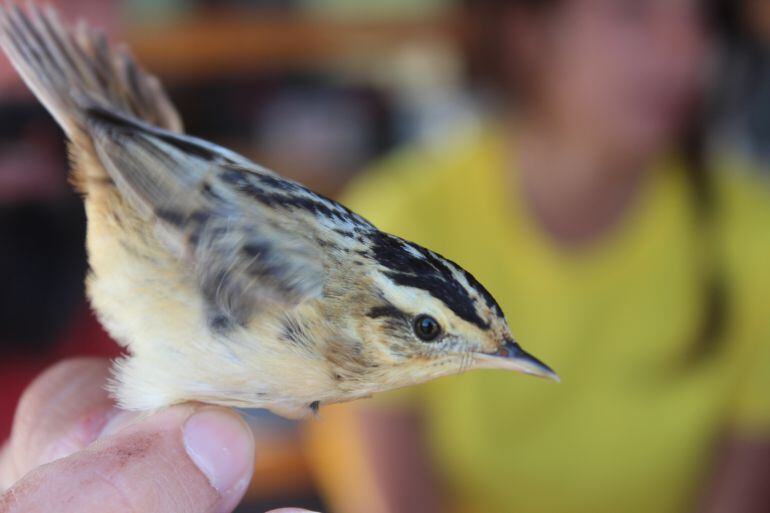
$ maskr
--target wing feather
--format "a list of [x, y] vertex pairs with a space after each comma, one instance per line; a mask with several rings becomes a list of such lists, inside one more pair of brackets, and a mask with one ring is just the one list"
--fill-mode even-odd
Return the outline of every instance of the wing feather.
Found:
[[220, 179], [224, 174], [241, 173], [247, 180], [254, 176], [264, 176], [276, 181], [275, 176], [234, 153], [204, 141], [151, 127], [99, 108], [90, 111], [89, 130], [100, 160], [122, 194], [144, 216], [155, 220], [170, 249], [191, 261], [193, 273], [210, 308], [209, 314], [213, 324], [245, 323], [267, 303], [278, 303], [290, 307], [320, 295], [323, 289], [325, 274], [319, 247], [308, 238], [287, 228], [287, 223], [276, 222], [276, 213], [253, 199], [249, 202], [236, 190]]

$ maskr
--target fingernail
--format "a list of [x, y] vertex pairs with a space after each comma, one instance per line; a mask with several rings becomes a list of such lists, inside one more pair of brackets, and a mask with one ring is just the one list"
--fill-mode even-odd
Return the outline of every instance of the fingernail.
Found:
[[184, 424], [184, 441], [186, 450], [189, 456], [196, 465], [206, 476], [213, 487], [223, 496], [234, 490], [247, 486], [254, 457], [254, 447], [252, 435], [248, 427], [236, 414], [218, 410], [202, 410], [192, 415]]

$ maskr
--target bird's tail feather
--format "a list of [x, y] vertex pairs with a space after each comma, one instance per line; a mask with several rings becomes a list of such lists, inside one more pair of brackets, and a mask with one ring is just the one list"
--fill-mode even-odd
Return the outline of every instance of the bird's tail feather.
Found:
[[90, 29], [82, 22], [74, 30], [64, 25], [53, 8], [30, 5], [24, 10], [15, 5], [0, 5], [0, 44], [12, 63], [28, 86], [50, 112], [71, 140], [75, 141], [78, 135], [87, 130], [86, 119], [88, 109], [98, 107], [136, 118], [154, 126], [174, 131], [182, 131], [181, 120], [158, 80], [138, 67], [126, 49], [110, 47], [102, 34]]

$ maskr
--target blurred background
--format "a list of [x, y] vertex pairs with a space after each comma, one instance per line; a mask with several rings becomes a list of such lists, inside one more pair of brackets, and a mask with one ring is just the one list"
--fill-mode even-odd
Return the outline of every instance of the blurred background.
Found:
[[[770, 512], [770, 182], [770, 3], [766, 0], [61, 0], [54, 2], [68, 19], [84, 18], [130, 46], [139, 62], [161, 78], [182, 114], [188, 132], [229, 147], [321, 193], [340, 199], [384, 228], [428, 246], [465, 266], [496, 295], [520, 341], [561, 373], [560, 387], [496, 371], [459, 376], [362, 403], [322, 408], [319, 418], [297, 424], [260, 412], [245, 412], [257, 435], [257, 472], [241, 512], [291, 505], [331, 512], [732, 512]], [[0, 56], [0, 441], [7, 436], [18, 395], [39, 371], [62, 357], [87, 354], [114, 356], [120, 351], [90, 314], [83, 291], [85, 220], [81, 202], [68, 186], [66, 149], [60, 131]]]

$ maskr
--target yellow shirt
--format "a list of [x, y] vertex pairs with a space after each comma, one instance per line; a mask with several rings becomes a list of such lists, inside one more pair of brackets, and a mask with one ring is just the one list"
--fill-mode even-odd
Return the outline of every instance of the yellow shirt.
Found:
[[560, 385], [502, 371], [478, 371], [437, 381], [411, 391], [426, 419], [426, 438], [437, 467], [454, 495], [451, 502], [457, 511], [505, 513], [692, 512], [699, 487], [708, 474], [714, 441], [727, 429], [764, 434], [770, 432], [770, 196], [757, 179], [735, 171], [715, 175], [719, 208], [714, 226], [721, 245], [718, 261], [729, 291], [727, 328], [713, 357], [691, 364], [687, 358], [704, 312], [702, 266], [690, 185], [674, 161], [658, 167], [621, 221], [600, 241], [581, 251], [565, 252], [540, 230], [523, 203], [515, 178], [504, 178], [505, 149], [499, 134], [489, 130], [435, 151], [409, 152], [391, 158], [352, 187], [347, 204], [385, 230], [418, 242], [458, 262], [478, 278], [498, 300], [518, 341], [527, 349], [553, 367], [564, 381]]

